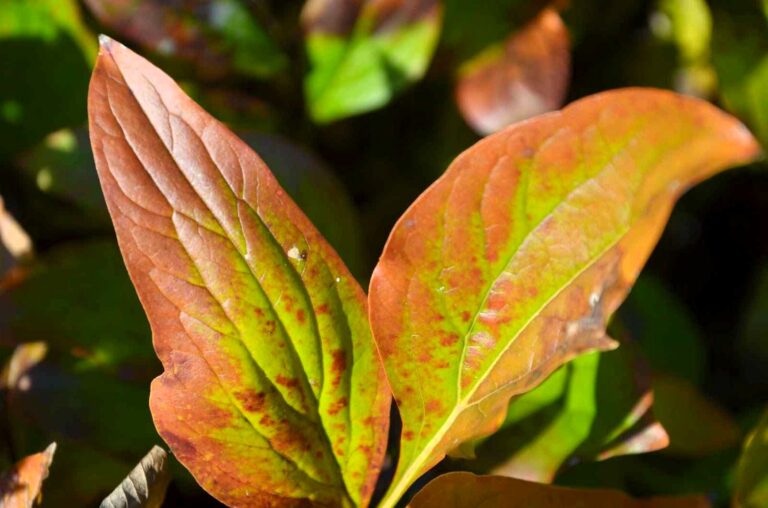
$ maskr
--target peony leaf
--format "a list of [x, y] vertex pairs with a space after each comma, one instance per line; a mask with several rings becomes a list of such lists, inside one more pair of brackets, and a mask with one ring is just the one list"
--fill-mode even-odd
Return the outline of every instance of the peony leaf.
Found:
[[307, 0], [302, 15], [302, 22], [306, 35], [306, 46], [311, 69], [305, 81], [305, 93], [310, 114], [317, 122], [328, 122], [375, 109], [385, 104], [408, 83], [418, 80], [424, 75], [438, 41], [442, 16], [442, 6], [440, 0]]
[[446, 172], [408, 209], [395, 226], [372, 277], [370, 292], [371, 322], [403, 422], [399, 467], [383, 505], [388, 508], [416, 478], [462, 443], [493, 432], [503, 420], [510, 397], [531, 390], [563, 363], [586, 351], [613, 349], [617, 344], [605, 335], [605, 322], [622, 301], [658, 239], [676, 198], [688, 187], [726, 168], [753, 160], [760, 149], [741, 123], [703, 101], [653, 89], [625, 89], [599, 94], [579, 101], [558, 112], [517, 124], [476, 144], [458, 157]]
[[155, 349], [166, 371], [152, 383], [150, 406], [158, 432], [201, 485], [222, 502], [235, 505], [267, 504], [287, 507], [303, 502], [340, 506], [366, 505], [371, 495], [386, 444], [390, 397], [366, 317], [366, 296], [333, 250], [284, 192], [261, 160], [238, 138], [189, 99], [167, 75], [117, 42], [104, 37], [89, 92], [90, 133], [97, 169], [126, 265], [150, 321]]
[[100, 503], [100, 508], [160, 508], [165, 498], [166, 490], [171, 479], [168, 469], [167, 453], [161, 448], [155, 445], [113, 492]]
[[577, 489], [553, 486], [500, 476], [477, 476], [470, 473], [457, 472], [442, 475], [425, 486], [414, 498], [408, 507], [413, 508], [435, 508], [449, 506], [456, 508], [516, 508], [520, 507], [555, 508], [581, 507], [602, 508], [705, 508], [710, 506], [705, 498], [698, 496], [634, 499], [619, 491], [607, 490]]
[[570, 76], [570, 47], [568, 31], [556, 10], [548, 7], [520, 31], [512, 34], [504, 43], [490, 47], [464, 65], [461, 71], [456, 91], [458, 105], [465, 119], [478, 133], [485, 134], [495, 132], [515, 122], [559, 108], [565, 99]]
[[16, 463], [11, 469], [0, 475], [0, 506], [7, 508], [30, 508], [38, 504], [41, 497], [41, 489], [43, 481], [47, 478], [56, 448], [56, 444], [52, 443], [42, 452], [28, 456]]

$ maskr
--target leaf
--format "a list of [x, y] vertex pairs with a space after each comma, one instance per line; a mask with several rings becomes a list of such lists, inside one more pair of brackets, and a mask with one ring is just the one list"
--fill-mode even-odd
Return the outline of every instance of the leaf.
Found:
[[558, 113], [541, 116], [492, 135], [464, 152], [397, 222], [372, 277], [370, 292], [371, 322], [403, 422], [399, 469], [382, 506], [389, 507], [417, 477], [462, 443], [493, 432], [503, 420], [509, 398], [532, 389], [563, 363], [586, 351], [613, 349], [617, 344], [604, 334], [605, 321], [620, 304], [658, 239], [676, 198], [688, 187], [725, 168], [751, 161], [759, 151], [754, 139], [740, 123], [705, 102], [653, 89], [627, 89], [603, 93], [576, 102]]
[[57, 444], [53, 443], [42, 452], [28, 456], [15, 464], [11, 470], [7, 471], [0, 476], [0, 506], [7, 508], [30, 508], [38, 504], [41, 497], [41, 489], [43, 481], [47, 478]]
[[288, 61], [241, 0], [216, 0], [212, 1], [190, 0], [182, 2], [170, 3], [158, 0], [129, 1], [117, 0], [86, 0], [85, 2], [99, 21], [124, 37], [140, 44], [145, 48], [163, 55], [176, 57], [194, 64], [199, 74], [208, 79], [222, 78], [231, 71], [255, 78], [266, 78], [284, 70]]
[[[618, 350], [606, 353], [591, 353], [578, 358], [558, 370], [546, 381], [531, 391], [519, 396], [510, 404], [506, 419], [500, 430], [483, 442], [478, 451], [479, 462], [471, 468], [476, 471], [491, 471], [495, 474], [542, 482], [551, 482], [563, 466], [585, 460], [601, 460], [623, 454], [644, 453], [662, 448], [668, 444], [667, 434], [651, 413], [653, 395], [650, 389], [650, 381], [637, 364], [639, 359], [630, 354], [632, 344], [626, 344]], [[560, 393], [558, 398], [532, 412], [516, 410], [518, 403], [530, 408], [532, 398], [542, 400], [537, 393], [543, 389], [552, 393], [553, 381], [559, 383]]]
[[768, 505], [768, 412], [767, 410], [745, 441], [742, 453], [739, 461], [734, 488], [733, 508], [759, 508]]
[[4, 68], [0, 81], [0, 159], [32, 146], [50, 132], [85, 121], [85, 92], [90, 64], [96, 53], [94, 40], [81, 18], [77, 0], [4, 0], [0, 20], [0, 59]]
[[466, 121], [480, 134], [490, 134], [518, 121], [559, 108], [565, 99], [570, 75], [570, 48], [568, 32], [556, 10], [547, 7], [521, 30], [509, 36], [504, 43], [492, 46], [462, 66], [456, 91], [458, 105]]
[[165, 498], [166, 490], [171, 479], [167, 466], [167, 453], [161, 448], [155, 445], [113, 492], [101, 502], [100, 508], [160, 508]]
[[302, 13], [302, 23], [306, 36], [306, 48], [311, 68], [305, 80], [305, 95], [310, 114], [315, 121], [323, 123], [366, 112], [382, 106], [408, 84], [421, 78], [425, 72], [438, 41], [442, 14], [441, 2], [437, 0], [308, 0]]
[[9, 212], [5, 209], [2, 197], [0, 195], [0, 275], [2, 275], [13, 266], [16, 264], [16, 260], [22, 259], [31, 256], [33, 251], [32, 242], [29, 236]]
[[37, 338], [44, 338], [52, 349], [72, 355], [75, 369], [81, 371], [100, 371], [120, 378], [148, 382], [157, 374], [157, 361], [148, 340], [150, 331], [138, 300], [133, 293], [117, 247], [113, 241], [92, 241], [63, 245], [50, 250], [28, 266], [24, 278], [0, 296], [0, 336], [4, 342], [14, 345]]
[[654, 371], [675, 375], [697, 384], [702, 377], [706, 361], [706, 352], [700, 330], [695, 318], [685, 304], [659, 279], [650, 275], [641, 275], [618, 313], [622, 323], [631, 330], [632, 336], [638, 338], [637, 344]]
[[445, 474], [432, 481], [417, 494], [409, 505], [410, 508], [425, 508], [440, 507], [467, 508], [471, 507], [494, 508], [536, 507], [541, 508], [574, 508], [588, 506], [592, 508], [705, 508], [710, 506], [705, 498], [696, 496], [661, 498], [633, 499], [619, 491], [603, 490], [573, 489], [546, 485], [500, 476], [476, 476], [470, 473], [457, 472]]
[[241, 134], [242, 139], [261, 157], [274, 174], [280, 184], [339, 254], [352, 273], [359, 279], [366, 269], [366, 261], [361, 240], [363, 236], [358, 218], [357, 212], [346, 190], [333, 173], [314, 153], [279, 136], [253, 132]]
[[[670, 435], [670, 445], [665, 452], [676, 456], [701, 458], [735, 446], [740, 438], [739, 427], [728, 412], [702, 394], [689, 382], [671, 375], [656, 374], [654, 378], [655, 406], [655, 413]], [[685, 411], [681, 411], [680, 407], [685, 407]]]
[[152, 383], [150, 406], [159, 433], [202, 486], [224, 503], [238, 505], [269, 504], [284, 506], [302, 502], [346, 506], [368, 504], [386, 445], [390, 397], [366, 317], [366, 297], [339, 258], [279, 186], [265, 165], [244, 143], [190, 100], [167, 75], [117, 42], [104, 37], [89, 93], [90, 133], [96, 164], [124, 258], [152, 327], [154, 347], [166, 371]]
[[723, 106], [744, 120], [754, 131], [759, 140], [765, 145], [768, 141], [768, 40], [765, 36], [766, 22], [757, 4], [749, 4], [749, 8], [736, 9], [734, 13], [720, 10], [714, 12], [714, 26], [712, 46], [712, 58], [717, 74]]

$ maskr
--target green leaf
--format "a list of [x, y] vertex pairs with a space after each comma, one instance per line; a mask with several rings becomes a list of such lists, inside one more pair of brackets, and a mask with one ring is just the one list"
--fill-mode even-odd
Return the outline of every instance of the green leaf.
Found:
[[[544, 383], [513, 400], [500, 430], [483, 442], [478, 451], [479, 463], [472, 469], [541, 482], [551, 482], [563, 466], [582, 460], [600, 460], [622, 454], [650, 452], [667, 446], [667, 435], [650, 413], [653, 398], [648, 377], [637, 364], [638, 360], [632, 353], [632, 344], [626, 344], [615, 351], [604, 353], [591, 353], [578, 358], [558, 370]], [[517, 409], [522, 403], [524, 410]]]
[[165, 370], [152, 384], [150, 404], [155, 424], [175, 455], [206, 490], [226, 504], [366, 506], [372, 493], [386, 446], [390, 396], [368, 322], [365, 294], [334, 251], [287, 195], [258, 156], [249, 147], [187, 97], [169, 76], [120, 44], [104, 37], [89, 92], [90, 134], [96, 165], [126, 265], [152, 326], [154, 346]]
[[736, 476], [733, 504], [734, 508], [760, 508], [768, 505], [768, 411], [766, 411], [757, 425], [752, 431], [745, 441]]
[[309, 111], [314, 120], [323, 123], [372, 110], [384, 105], [398, 92], [408, 84], [421, 78], [425, 73], [438, 39], [441, 21], [441, 7], [438, 0], [415, 2], [397, 1], [390, 4], [374, 0], [366, 0], [361, 3], [332, 0], [309, 0], [301, 17], [306, 36], [306, 48], [311, 68], [305, 80], [305, 93]]
[[167, 453], [161, 448], [155, 445], [113, 492], [102, 501], [100, 508], [160, 508], [165, 498], [166, 490], [171, 478], [167, 466]]
[[86, 90], [90, 64], [95, 54], [95, 43], [81, 20], [78, 3], [74, 0], [3, 0], [0, 6], [0, 59], [3, 63], [0, 73], [0, 160], [33, 145], [50, 132], [84, 122], [86, 117]]
[[534, 388], [559, 366], [584, 352], [616, 348], [616, 343], [605, 335], [605, 323], [625, 297], [659, 237], [676, 199], [686, 188], [729, 167], [753, 161], [760, 149], [741, 123], [705, 102], [660, 90], [627, 88], [581, 99], [561, 111], [522, 122], [486, 138], [460, 155], [442, 176], [416, 200], [396, 224], [373, 275], [369, 294], [371, 323], [403, 423], [398, 470], [382, 505], [391, 508], [413, 481], [460, 444], [494, 432], [503, 419], [510, 398]]
[[622, 324], [630, 330], [632, 336], [638, 339], [637, 344], [653, 370], [681, 377], [693, 383], [697, 383], [701, 380], [707, 360], [701, 332], [694, 317], [682, 301], [657, 278], [650, 275], [641, 275], [632, 289], [627, 299], [618, 312]]

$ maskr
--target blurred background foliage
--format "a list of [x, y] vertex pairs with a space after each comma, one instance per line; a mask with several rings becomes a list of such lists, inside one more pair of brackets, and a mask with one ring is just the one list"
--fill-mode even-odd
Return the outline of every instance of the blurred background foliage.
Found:
[[[263, 157], [280, 181], [340, 253], [364, 286], [393, 223], [409, 204], [463, 150], [479, 139], [456, 100], [468, 69], [482, 69], [468, 89], [483, 106], [482, 114], [535, 114], [552, 108], [545, 81], [555, 79], [568, 90], [566, 102], [603, 90], [626, 86], [656, 86], [702, 97], [739, 116], [768, 147], [768, 2], [756, 0], [573, 0], [550, 5], [538, 0], [432, 0], [337, 2], [329, 0], [0, 0], [0, 256], [0, 359], [4, 363], [0, 423], [0, 467], [57, 441], [59, 446], [45, 490], [45, 506], [97, 506], [153, 444], [159, 443], [147, 406], [149, 383], [159, 370], [145, 318], [124, 269], [97, 182], [87, 136], [86, 101], [89, 74], [97, 51], [96, 34], [106, 33], [146, 55], [174, 77], [196, 101], [234, 129]], [[585, 356], [557, 372], [540, 387], [514, 401], [501, 431], [440, 464], [436, 472], [459, 469], [515, 475], [568, 485], [616, 487], [637, 495], [705, 492], [720, 507], [736, 499], [744, 506], [768, 506], [766, 408], [768, 381], [768, 174], [765, 162], [718, 176], [689, 192], [680, 202], [645, 272], [611, 326], [622, 347], [615, 352]], [[560, 11], [564, 28], [552, 33], [571, 50], [543, 77], [537, 65], [550, 54], [543, 44], [532, 49], [515, 37], [548, 6]], [[215, 506], [177, 463], [166, 503], [170, 506]], [[667, 430], [671, 445], [655, 453], [631, 454], [661, 447], [658, 421]]]

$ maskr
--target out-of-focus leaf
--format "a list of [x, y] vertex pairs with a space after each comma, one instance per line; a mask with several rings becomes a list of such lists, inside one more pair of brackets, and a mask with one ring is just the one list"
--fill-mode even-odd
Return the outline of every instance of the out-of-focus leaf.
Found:
[[733, 508], [760, 508], [768, 506], [768, 411], [766, 411], [757, 425], [752, 431], [745, 441], [743, 450], [739, 462], [734, 489]]
[[698, 325], [684, 303], [659, 280], [649, 275], [641, 275], [638, 279], [627, 299], [618, 312], [622, 323], [630, 329], [630, 334], [638, 339], [637, 344], [653, 370], [674, 375], [695, 383], [699, 382], [703, 374], [706, 361], [706, 352]]
[[699, 458], [736, 446], [740, 437], [739, 427], [733, 419], [726, 411], [704, 396], [688, 381], [669, 375], [656, 374], [654, 378], [653, 385], [655, 396], [654, 411], [657, 417], [669, 434], [670, 444], [665, 453], [678, 456]]
[[0, 475], [0, 505], [4, 508], [30, 508], [38, 504], [42, 496], [41, 490], [43, 482], [48, 476], [54, 453], [57, 445], [53, 443], [43, 451], [26, 457], [14, 465], [12, 469]]
[[[642, 453], [657, 450], [667, 445], [667, 435], [650, 412], [653, 397], [650, 388], [650, 380], [637, 365], [638, 361], [630, 352], [631, 344], [612, 352], [587, 354], [562, 367], [545, 382], [514, 400], [509, 407], [507, 418], [499, 431], [482, 443], [478, 451], [479, 460], [475, 470], [490, 469], [496, 474], [536, 481], [551, 482], [562, 466], [575, 461], [601, 459], [628, 453]], [[528, 407], [533, 406], [526, 399], [544, 400], [552, 396], [538, 397], [539, 390], [553, 391], [552, 378], [561, 378], [559, 398], [520, 419], [516, 407], [521, 401]]]
[[548, 508], [575, 508], [580, 507], [601, 508], [705, 508], [710, 506], [706, 499], [698, 496], [640, 499], [633, 499], [620, 491], [576, 489], [552, 486], [500, 476], [477, 476], [470, 473], [457, 472], [445, 474], [432, 481], [415, 496], [408, 506], [412, 508], [440, 508], [450, 506], [454, 508], [521, 508], [525, 507]]
[[161, 448], [155, 445], [140, 462], [111, 494], [101, 502], [100, 508], [160, 508], [165, 498], [166, 490], [171, 478], [167, 466], [167, 453]]
[[3, 0], [0, 10], [0, 59], [3, 63], [0, 67], [0, 159], [27, 148], [54, 130], [82, 123], [86, 117], [86, 92], [90, 63], [95, 54], [94, 40], [82, 23], [77, 0]]
[[15, 260], [26, 257], [32, 254], [33, 247], [31, 239], [10, 213], [4, 207], [4, 201], [0, 195], [0, 277], [15, 264]]
[[126, 264], [153, 327], [154, 345], [166, 372], [152, 382], [150, 405], [157, 428], [174, 453], [204, 488], [224, 503], [294, 505], [301, 502], [345, 506], [366, 505], [372, 493], [386, 444], [390, 396], [368, 324], [364, 293], [337, 255], [280, 187], [263, 162], [243, 142], [189, 99], [167, 75], [117, 42], [104, 38], [89, 92], [90, 133], [96, 164]]
[[145, 448], [157, 438], [146, 403], [148, 392], [146, 385], [123, 380], [102, 371], [82, 371], [76, 359], [51, 349], [44, 343], [26, 343], [18, 346], [3, 372], [3, 387], [5, 394], [5, 416], [8, 421], [9, 434], [16, 449], [29, 449], [43, 439], [56, 438], [61, 452], [55, 474], [48, 480], [49, 490], [47, 498], [54, 506], [62, 504], [84, 506], [97, 502], [114, 487], [115, 481]]
[[768, 266], [763, 266], [755, 279], [754, 289], [749, 302], [745, 307], [741, 329], [738, 338], [739, 342], [737, 346], [742, 367], [748, 374], [748, 379], [756, 386], [768, 386], [768, 380], [765, 375], [764, 367], [768, 364], [768, 311]]
[[749, 11], [737, 14], [719, 10], [714, 12], [713, 53], [712, 57], [717, 73], [722, 100], [725, 107], [744, 120], [753, 130], [764, 146], [768, 143], [768, 39], [765, 35], [768, 28], [758, 6], [754, 4]]
[[28, 176], [33, 179], [40, 190], [76, 204], [89, 213], [106, 216], [106, 208], [99, 188], [87, 133], [84, 128], [58, 130], [45, 138], [42, 143], [20, 158], [19, 164]]
[[716, 77], [710, 63], [710, 45], [712, 33], [712, 17], [708, 6], [705, 0], [661, 0], [659, 4], [659, 12], [656, 16], [665, 16], [664, 21], [655, 23], [669, 26], [669, 35], [679, 52], [681, 67], [677, 72], [676, 81], [676, 89], [681, 92], [703, 97], [707, 97], [711, 95], [716, 85]]
[[363, 275], [365, 263], [362, 241], [362, 232], [356, 211], [344, 187], [323, 162], [312, 153], [282, 137], [254, 132], [241, 134], [242, 139], [260, 156], [271, 170], [280, 184], [339, 254], [354, 275], [360, 279]]
[[148, 340], [150, 333], [146, 319], [132, 289], [116, 246], [111, 240], [64, 246], [51, 251], [29, 267], [23, 281], [0, 296], [0, 331], [4, 342], [19, 343], [33, 338], [46, 340], [52, 348], [72, 355], [79, 369], [87, 370], [99, 368], [123, 378], [148, 381], [156, 374], [157, 362]]
[[308, 0], [302, 14], [302, 23], [305, 32], [307, 52], [311, 67], [305, 81], [305, 95], [310, 114], [317, 122], [328, 122], [375, 109], [387, 103], [394, 95], [408, 84], [422, 77], [426, 70], [439, 36], [442, 14], [440, 0]]
[[489, 134], [516, 122], [560, 107], [565, 99], [570, 73], [570, 52], [568, 31], [556, 10], [547, 7], [521, 30], [509, 36], [504, 43], [489, 48], [462, 67], [456, 92], [458, 105], [466, 121], [480, 134]]
[[84, 0], [93, 13], [102, 23], [122, 36], [160, 54], [177, 57], [195, 65], [199, 75], [209, 79], [221, 78], [230, 71], [257, 78], [269, 77], [283, 70], [287, 62], [284, 56], [241, 0], [184, 0], [171, 2], [156, 0]]
[[605, 335], [605, 323], [624, 298], [657, 241], [677, 197], [690, 186], [726, 168], [753, 160], [760, 148], [742, 124], [703, 101], [654, 89], [628, 89], [602, 93], [576, 102], [561, 111], [524, 122], [486, 138], [462, 154], [397, 222], [373, 275], [370, 290], [371, 322], [403, 423], [398, 471], [382, 506], [391, 507], [411, 483], [446, 454], [463, 443], [493, 432], [502, 421], [510, 398], [535, 387], [562, 364], [586, 351], [613, 349], [617, 344]]

